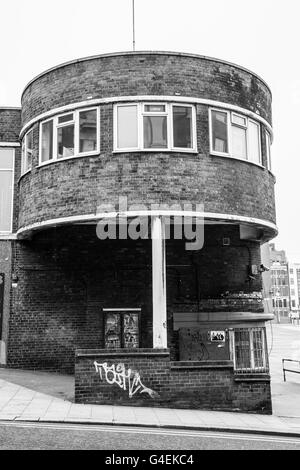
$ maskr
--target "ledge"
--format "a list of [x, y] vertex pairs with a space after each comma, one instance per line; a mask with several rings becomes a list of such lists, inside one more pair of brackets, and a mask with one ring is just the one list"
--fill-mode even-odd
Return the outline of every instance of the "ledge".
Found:
[[79, 349], [75, 351], [75, 357], [119, 357], [123, 356], [126, 357], [147, 357], [151, 356], [162, 357], [169, 357], [170, 354], [169, 349], [147, 349], [143, 348], [139, 349], [127, 349], [123, 348], [121, 349]]
[[270, 382], [271, 379], [269, 374], [265, 372], [263, 373], [256, 372], [252, 373], [246, 373], [248, 374], [238, 373], [236, 372], [234, 375], [234, 381], [237, 382]]
[[224, 369], [224, 368], [228, 369], [233, 369], [233, 362], [224, 360], [225, 361], [181, 361], [171, 362], [171, 370], [194, 369]]

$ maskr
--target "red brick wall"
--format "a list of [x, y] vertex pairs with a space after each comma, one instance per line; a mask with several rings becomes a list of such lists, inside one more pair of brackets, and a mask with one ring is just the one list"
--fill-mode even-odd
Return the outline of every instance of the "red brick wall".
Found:
[[255, 75], [234, 65], [223, 62], [196, 56], [172, 53], [138, 53], [138, 52], [103, 56], [67, 64], [43, 74], [31, 83], [24, 91], [22, 98], [22, 117], [23, 125], [37, 115], [63, 105], [86, 100], [91, 95], [93, 99], [116, 96], [145, 95], [177, 95], [199, 97], [221, 101], [240, 106], [255, 112], [259, 111], [262, 116], [271, 122], [271, 94], [265, 83]]
[[[155, 350], [76, 350], [75, 380], [75, 402], [80, 403], [89, 403], [140, 406], [155, 406], [173, 408], [195, 408], [221, 410], [247, 411], [268, 414], [272, 412], [271, 404], [270, 379], [268, 375], [258, 375], [246, 378], [239, 377], [234, 374], [232, 362], [226, 361], [220, 361], [213, 363], [188, 362], [184, 363], [170, 362], [168, 350]], [[117, 364], [124, 364], [126, 375], [129, 369], [138, 373], [142, 384], [141, 388], [129, 397], [129, 381], [125, 378], [126, 388], [117, 385], [117, 381], [123, 385], [123, 379], [116, 375], [121, 369]], [[102, 377], [96, 370], [94, 361], [105, 366], [100, 368]], [[144, 386], [155, 393], [148, 392], [140, 393]], [[105, 367], [110, 368], [114, 366], [112, 370], [106, 374]], [[133, 392], [137, 389], [133, 387]]]
[[[141, 347], [152, 347], [152, 300], [151, 241], [115, 240], [102, 241], [97, 239], [94, 226], [83, 227], [74, 226], [41, 232], [30, 241], [16, 242], [16, 252], [15, 271], [19, 279], [17, 289], [13, 289], [13, 298], [10, 319], [10, 336], [8, 352], [9, 366], [73, 372], [75, 348], [103, 348], [103, 308], [142, 308], [141, 337]], [[234, 293], [242, 292], [249, 293], [261, 290], [261, 279], [258, 275], [255, 280], [247, 283], [249, 264], [260, 264], [259, 243], [240, 241], [238, 234], [238, 226], [207, 226], [205, 230], [204, 248], [198, 252], [185, 252], [184, 241], [167, 241], [167, 291], [168, 313], [168, 339], [174, 360], [178, 357], [177, 332], [173, 332], [173, 312], [206, 311], [241, 311], [241, 304], [236, 300], [227, 300], [228, 304], [224, 307], [221, 295], [227, 292]], [[262, 311], [262, 303], [253, 302], [242, 306], [245, 311]], [[230, 237], [232, 246], [222, 247], [222, 236]]]
[[21, 128], [21, 109], [15, 108], [0, 108], [0, 142], [19, 142], [19, 135]]

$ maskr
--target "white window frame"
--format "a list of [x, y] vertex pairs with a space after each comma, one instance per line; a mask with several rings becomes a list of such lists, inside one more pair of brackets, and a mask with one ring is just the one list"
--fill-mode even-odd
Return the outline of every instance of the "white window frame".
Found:
[[[226, 157], [245, 162], [251, 163], [258, 166], [262, 166], [261, 135], [261, 127], [259, 122], [253, 119], [241, 114], [221, 108], [209, 108], [209, 130], [210, 150], [210, 154], [213, 155]], [[213, 135], [212, 116], [212, 112], [218, 112], [222, 113], [227, 114], [227, 140], [228, 152], [220, 152], [213, 149]], [[237, 157], [233, 155], [232, 134], [231, 130], [233, 126], [238, 127], [246, 129], [246, 148], [247, 158]], [[249, 160], [250, 139], [248, 130], [249, 126], [249, 122], [251, 122], [258, 126], [259, 157], [259, 162]], [[246, 124], [245, 125], [234, 122], [234, 116], [240, 117], [245, 120]]]
[[[29, 151], [27, 146], [27, 142], [29, 134], [32, 133], [32, 144], [33, 142], [33, 130], [32, 128], [28, 131], [27, 131], [23, 138], [22, 142], [21, 155], [21, 175], [23, 175], [32, 170], [32, 162], [33, 148]], [[28, 152], [31, 152], [31, 164], [29, 168], [28, 164], [28, 161], [27, 156]]]
[[11, 150], [13, 153], [13, 161], [11, 170], [5, 169], [6, 168], [1, 168], [1, 160], [0, 163], [0, 172], [3, 171], [11, 171], [12, 173], [12, 191], [11, 206], [11, 210], [10, 219], [11, 217], [10, 230], [8, 231], [1, 231], [0, 229], [0, 234], [2, 235], [11, 234], [13, 231], [13, 223], [14, 203], [14, 195], [15, 175], [15, 149], [11, 147], [2, 147], [1, 145], [0, 149], [4, 149]]
[[[249, 332], [250, 346], [250, 367], [246, 367], [242, 368], [237, 366], [236, 356], [235, 333], [235, 329], [230, 330], [230, 356], [233, 361], [234, 365], [234, 370], [238, 372], [245, 373], [268, 372], [269, 368], [268, 360], [267, 355], [266, 332], [263, 327], [241, 327], [236, 330], [244, 330]], [[254, 342], [253, 338], [254, 332], [260, 330], [262, 334], [262, 350], [263, 366], [259, 367], [255, 366], [254, 349]]]
[[[96, 155], [100, 153], [100, 108], [93, 106], [70, 111], [59, 114], [49, 119], [41, 121], [39, 127], [39, 166], [47, 165], [56, 162], [82, 157]], [[96, 111], [96, 149], [92, 151], [80, 152], [80, 124], [79, 117], [81, 112], [88, 111], [92, 111]], [[58, 142], [58, 129], [70, 125], [74, 125], [74, 155], [58, 158], [58, 150], [57, 146]], [[42, 161], [42, 125], [53, 120], [53, 140], [52, 144], [53, 148], [53, 152], [52, 159]], [[59, 118], [73, 113], [73, 119], [59, 124]]]
[[265, 130], [265, 135], [266, 149], [267, 165], [267, 169], [270, 171], [272, 171], [271, 154], [271, 148], [272, 140], [271, 135], [269, 131]]
[[[114, 122], [113, 129], [114, 133], [113, 144], [113, 153], [136, 152], [171, 152], [169, 151], [188, 153], [198, 153], [197, 148], [196, 123], [196, 109], [194, 105], [189, 103], [163, 102], [144, 101], [140, 102], [118, 103], [114, 105]], [[118, 147], [118, 109], [122, 107], [128, 107], [134, 105], [137, 109], [137, 128], [138, 136], [137, 140], [138, 144], [137, 147], [126, 148], [124, 147]], [[173, 106], [188, 107], [192, 109], [192, 124], [191, 128], [192, 136], [192, 148], [174, 147], [173, 124]], [[166, 116], [167, 120], [167, 147], [159, 148], [144, 148], [143, 121], [144, 116]], [[165, 106], [165, 111], [145, 111], [145, 105], [161, 106]]]

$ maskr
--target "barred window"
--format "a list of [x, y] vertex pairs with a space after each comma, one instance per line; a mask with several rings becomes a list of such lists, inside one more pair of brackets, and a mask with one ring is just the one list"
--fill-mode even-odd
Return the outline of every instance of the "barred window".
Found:
[[257, 328], [242, 328], [234, 329], [233, 334], [233, 357], [235, 370], [243, 372], [268, 372], [268, 364], [266, 346], [265, 328], [255, 327]]

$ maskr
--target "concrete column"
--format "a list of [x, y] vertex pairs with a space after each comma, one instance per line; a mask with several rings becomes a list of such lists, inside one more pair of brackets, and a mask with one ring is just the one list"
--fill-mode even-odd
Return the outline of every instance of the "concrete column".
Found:
[[166, 289], [166, 267], [165, 244], [165, 228], [163, 218], [159, 216], [154, 216], [151, 221], [152, 247], [152, 288], [153, 310], [153, 348], [167, 348], [167, 312]]

